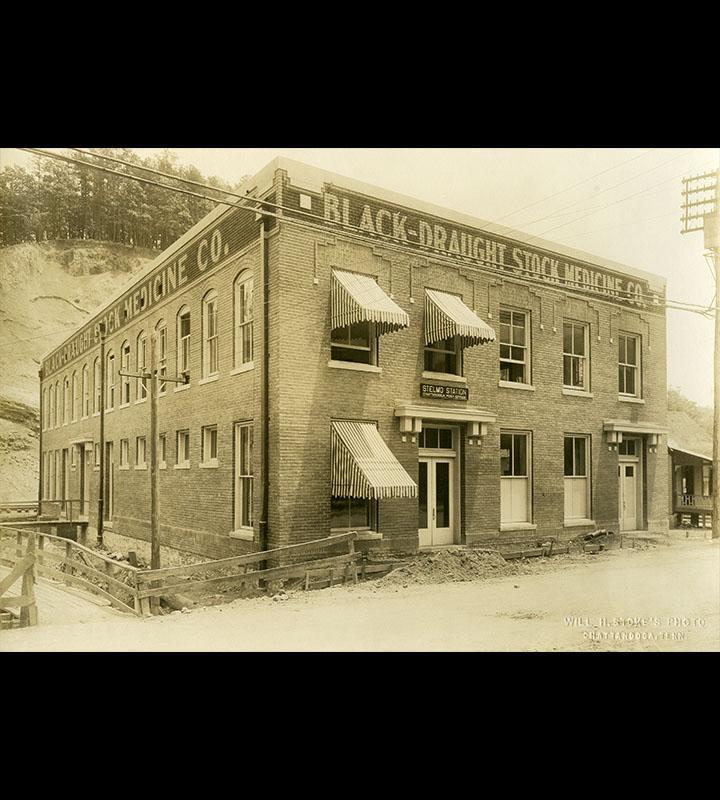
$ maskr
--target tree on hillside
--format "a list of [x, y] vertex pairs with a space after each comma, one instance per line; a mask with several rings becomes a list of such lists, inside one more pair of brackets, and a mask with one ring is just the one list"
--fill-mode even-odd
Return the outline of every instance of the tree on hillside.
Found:
[[[213, 208], [212, 202], [78, 165], [37, 156], [29, 170], [18, 167], [7, 167], [0, 171], [0, 247], [26, 242], [62, 239], [93, 239], [162, 250], [167, 247]], [[231, 186], [217, 177], [206, 179], [197, 168], [178, 164], [176, 155], [168, 150], [149, 158], [141, 158], [130, 149], [96, 148], [93, 152], [212, 185], [224, 190], [232, 190]], [[116, 171], [132, 174], [132, 168], [84, 156], [85, 160]], [[139, 176], [186, 188], [193, 188], [179, 182], [138, 171]], [[73, 151], [67, 151], [68, 156], [78, 157]], [[209, 193], [197, 188], [198, 193]]]

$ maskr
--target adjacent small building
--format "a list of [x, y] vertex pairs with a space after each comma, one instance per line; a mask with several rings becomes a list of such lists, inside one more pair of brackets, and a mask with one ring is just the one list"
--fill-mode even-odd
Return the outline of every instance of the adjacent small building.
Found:
[[713, 507], [713, 484], [712, 475], [713, 467], [712, 456], [708, 453], [695, 452], [671, 437], [668, 443], [670, 462], [669, 466], [670, 504], [669, 510], [670, 527], [677, 528], [687, 524], [694, 527], [711, 527]]
[[[153, 335], [159, 369], [160, 530], [162, 543], [214, 557], [312, 540], [340, 530], [356, 529], [368, 543], [398, 551], [454, 544], [503, 544], [566, 538], [593, 529], [668, 531], [668, 484], [665, 283], [662, 277], [279, 157], [244, 184], [245, 200], [218, 207], [151, 263], [142, 276], [43, 359], [41, 374], [42, 457], [41, 490], [44, 505], [87, 516], [91, 529], [97, 525], [100, 451], [104, 447], [104, 525], [119, 534], [148, 539], [150, 513], [148, 386], [145, 380], [117, 374], [148, 370]], [[105, 383], [100, 380], [100, 323], [105, 325]], [[162, 376], [188, 375], [187, 385], [162, 381]], [[100, 440], [100, 409], [105, 417], [104, 442]]]

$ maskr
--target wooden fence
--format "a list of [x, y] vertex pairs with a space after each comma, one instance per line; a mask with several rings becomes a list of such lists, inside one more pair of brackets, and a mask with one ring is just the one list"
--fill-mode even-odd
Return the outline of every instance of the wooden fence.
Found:
[[[75, 541], [26, 528], [20, 530], [0, 525], [0, 563], [13, 566], [22, 558], [23, 542], [37, 542], [36, 570], [39, 575], [54, 578], [104, 598], [116, 609], [140, 615], [149, 615], [151, 606], [161, 596], [188, 592], [203, 587], [230, 585], [237, 589], [248, 585], [259, 586], [259, 582], [278, 583], [291, 579], [303, 579], [307, 590], [311, 579], [321, 576], [331, 585], [337, 580], [357, 582], [357, 562], [359, 555], [354, 545], [358, 533], [354, 531], [300, 544], [228, 558], [154, 570], [139, 568], [110, 558]], [[339, 548], [347, 552], [331, 554]]]
[[[37, 609], [34, 590], [34, 573], [36, 558], [34, 537], [29, 537], [25, 554], [20, 553], [20, 556], [7, 576], [0, 580], [0, 628], [13, 627], [17, 626], [23, 627], [37, 624]], [[13, 584], [22, 578], [21, 595], [11, 596], [6, 593]], [[14, 614], [10, 609], [19, 608], [19, 614]]]

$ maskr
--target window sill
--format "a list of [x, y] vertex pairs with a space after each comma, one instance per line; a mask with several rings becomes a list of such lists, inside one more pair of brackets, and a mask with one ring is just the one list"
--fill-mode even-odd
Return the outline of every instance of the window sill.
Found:
[[94, 417], [98, 417], [100, 416], [100, 412], [98, 410], [97, 412], [93, 412], [92, 416]]
[[215, 382], [219, 379], [219, 374], [217, 373], [204, 378], [199, 380], [199, 385], [203, 385]]
[[467, 384], [467, 378], [464, 376], [447, 373], [440, 373], [429, 371], [422, 371], [422, 377], [428, 379], [445, 381], [446, 382], [455, 382], [465, 384]]
[[235, 375], [250, 371], [254, 368], [254, 362], [249, 362], [233, 369], [230, 373], [230, 375]]
[[568, 396], [572, 396], [589, 398], [593, 398], [594, 396], [592, 392], [566, 387], [562, 387], [562, 394]]
[[199, 468], [205, 469], [209, 469], [218, 468], [219, 464], [217, 460], [209, 462], [200, 462], [198, 465]]
[[180, 392], [185, 391], [191, 388], [191, 384], [187, 383], [189, 384], [181, 384], [174, 387], [173, 392], [176, 393]]
[[569, 520], [565, 520], [563, 524], [565, 528], [572, 527], [587, 526], [591, 526], [595, 527], [596, 525], [595, 521], [591, 519], [571, 519]]
[[129, 402], [127, 403], [121, 403], [119, 407], [121, 409], [129, 407], [132, 404]]
[[497, 385], [501, 388], [505, 388], [528, 391], [534, 391], [536, 390], [534, 385], [516, 382], [508, 381], [504, 381], [500, 380]]
[[94, 466], [93, 469], [93, 471], [99, 472], [100, 470], [99, 466]]
[[254, 531], [251, 529], [240, 529], [238, 530], [234, 530], [229, 533], [230, 538], [233, 538], [248, 541], [254, 541]]
[[173, 469], [176, 470], [189, 470], [190, 468], [190, 463], [188, 462], [187, 462], [179, 464], [173, 465]]
[[347, 362], [330, 359], [326, 365], [331, 368], [374, 373], [378, 374], [382, 372], [382, 368], [375, 365], [351, 362]]
[[130, 469], [129, 465], [119, 465], [118, 468], [118, 470], [122, 471], [126, 471]]
[[500, 532], [515, 531], [529, 530], [533, 530], [537, 529], [537, 525], [533, 523], [521, 522], [512, 522], [510, 523], [501, 523], [500, 528]]
[[141, 404], [147, 402], [147, 397], [143, 397], [145, 398], [136, 399], [135, 404]]
[[147, 465], [145, 464], [143, 465], [136, 465], [134, 468], [134, 470], [139, 471], [146, 471], [147, 469]]
[[113, 522], [109, 520], [104, 520], [103, 523], [103, 529], [112, 531], [113, 529]]
[[166, 462], [163, 462], [159, 464], [158, 469], [162, 470], [166, 470], [167, 469], [167, 465]]
[[618, 396], [618, 401], [621, 402], [640, 404], [645, 404], [645, 400], [640, 398], [633, 397], [627, 396]]
[[111, 413], [116, 409], [113, 407], [111, 408], [106, 408], [105, 410], [105, 414]]

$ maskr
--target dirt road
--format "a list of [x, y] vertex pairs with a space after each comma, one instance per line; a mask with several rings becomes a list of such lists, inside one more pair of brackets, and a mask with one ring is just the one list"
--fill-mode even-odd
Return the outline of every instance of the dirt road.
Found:
[[566, 650], [720, 651], [720, 544], [708, 541], [690, 542], [648, 550], [617, 550], [589, 557], [580, 564], [535, 574], [438, 585], [386, 587], [371, 583], [289, 595], [283, 601], [264, 597], [147, 619], [125, 618], [95, 619], [69, 624], [41, 624], [36, 628], [0, 632], [0, 651], [535, 651]]

